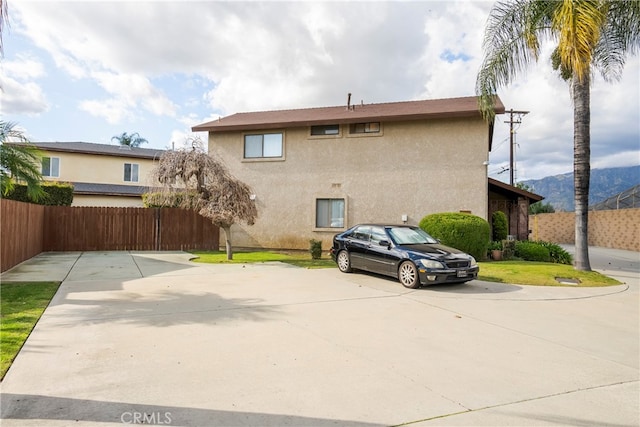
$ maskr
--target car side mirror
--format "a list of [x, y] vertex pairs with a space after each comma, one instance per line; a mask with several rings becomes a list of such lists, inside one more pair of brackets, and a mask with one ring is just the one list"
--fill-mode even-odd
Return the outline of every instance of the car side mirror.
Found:
[[380, 246], [384, 246], [388, 248], [392, 247], [391, 246], [390, 242], [386, 240], [381, 240], [379, 243]]

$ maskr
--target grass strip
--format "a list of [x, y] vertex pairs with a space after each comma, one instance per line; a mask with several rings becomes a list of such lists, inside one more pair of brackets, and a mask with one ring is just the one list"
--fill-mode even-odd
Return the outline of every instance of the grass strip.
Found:
[[224, 264], [229, 263], [244, 264], [249, 263], [272, 262], [277, 261], [305, 268], [331, 268], [336, 266], [335, 262], [330, 258], [312, 259], [308, 252], [300, 251], [280, 252], [266, 251], [242, 252], [233, 252], [233, 260], [227, 260], [226, 252], [222, 251], [193, 251], [192, 253], [199, 257], [191, 261], [203, 263], [220, 263]]
[[10, 282], [0, 284], [0, 380], [4, 377], [7, 371], [59, 287], [60, 282]]
[[[573, 266], [560, 264], [536, 262], [518, 261], [480, 262], [480, 271], [479, 280], [495, 282], [542, 286], [582, 286], [587, 287], [620, 285], [619, 281], [594, 271], [590, 272], [576, 271]], [[319, 260], [312, 260], [309, 253], [304, 251], [275, 252], [271, 251], [234, 252], [234, 259], [230, 261], [226, 259], [226, 253], [222, 251], [210, 252], [201, 252], [197, 251], [192, 253], [200, 257], [192, 261], [204, 263], [253, 263], [278, 261], [306, 268], [336, 268], [335, 262], [329, 258], [323, 258]], [[577, 285], [569, 285], [558, 282], [555, 278], [572, 279], [580, 281]]]
[[[499, 261], [497, 262], [479, 262], [480, 269], [478, 280], [525, 285], [548, 286], [567, 286], [592, 287], [617, 285], [622, 284], [618, 281], [595, 271], [588, 272], [575, 270], [573, 266], [569, 265], [539, 262], [517, 261]], [[569, 285], [558, 282], [557, 278], [570, 279], [576, 279], [580, 282], [576, 285]]]

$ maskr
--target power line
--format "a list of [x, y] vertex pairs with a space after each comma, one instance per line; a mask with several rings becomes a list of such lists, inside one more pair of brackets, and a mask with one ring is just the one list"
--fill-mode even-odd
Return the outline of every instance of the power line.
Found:
[[[516, 111], [512, 109], [507, 111], [510, 115], [510, 120], [504, 122], [510, 124], [510, 185], [514, 186], [515, 157], [514, 159], [515, 142], [515, 138], [514, 137], [516, 129], [514, 129], [514, 124], [521, 124], [521, 120], [523, 116], [529, 113], [529, 111]], [[517, 115], [517, 117], [514, 121], [514, 115]]]

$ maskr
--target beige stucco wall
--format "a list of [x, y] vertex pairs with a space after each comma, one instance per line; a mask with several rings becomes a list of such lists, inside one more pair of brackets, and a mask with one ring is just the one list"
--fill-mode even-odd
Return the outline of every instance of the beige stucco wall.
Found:
[[[42, 151], [44, 157], [56, 157], [60, 159], [59, 166], [59, 177], [44, 177], [46, 181], [76, 182], [138, 186], [149, 186], [153, 184], [150, 176], [157, 161], [145, 158], [131, 157], [122, 157], [84, 153], [73, 153], [46, 151]], [[142, 207], [143, 205], [141, 197], [135, 197], [99, 195], [75, 195], [71, 206], [102, 206], [125, 207]], [[124, 181], [124, 163], [139, 164], [138, 182]]]
[[[640, 251], [640, 208], [629, 209], [594, 211], [589, 211], [589, 224], [588, 228], [589, 238], [589, 245], [603, 247], [636, 251]], [[537, 240], [571, 244], [575, 243], [575, 212], [558, 212], [532, 215], [529, 222], [532, 232], [531, 236], [532, 240]]]
[[[43, 151], [43, 156], [50, 157], [57, 157], [61, 160], [59, 170], [60, 176], [56, 178], [45, 177], [46, 180], [68, 182], [82, 182], [106, 184], [131, 185], [135, 186], [148, 185], [149, 181], [148, 177], [154, 166], [154, 161], [150, 159], [131, 157], [120, 157], [79, 153], [51, 152]], [[130, 182], [124, 181], [124, 163], [133, 163], [139, 165], [139, 182]]]
[[[233, 228], [233, 245], [241, 247], [287, 248], [307, 249], [311, 238], [322, 240], [324, 250], [328, 249], [334, 234], [361, 222], [379, 222], [402, 223], [402, 215], [407, 215], [409, 224], [417, 224], [423, 216], [431, 213], [467, 211], [486, 219], [487, 213], [487, 171], [484, 163], [488, 157], [487, 124], [479, 118], [387, 123], [383, 123], [381, 135], [348, 135], [348, 125], [343, 125], [339, 136], [310, 137], [309, 127], [284, 129], [284, 158], [276, 160], [243, 160], [243, 132], [229, 132], [209, 134], [209, 153], [220, 157], [236, 177], [250, 185], [255, 193], [259, 217], [254, 227], [236, 223]], [[346, 202], [345, 229], [315, 229], [315, 202], [317, 198], [344, 198]]]

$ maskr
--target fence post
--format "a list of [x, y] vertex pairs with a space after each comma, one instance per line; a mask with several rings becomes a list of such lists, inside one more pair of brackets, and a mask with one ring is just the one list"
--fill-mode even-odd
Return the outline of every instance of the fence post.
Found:
[[156, 251], [160, 251], [161, 245], [161, 213], [160, 208], [154, 208], [155, 212], [155, 249]]

